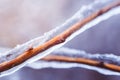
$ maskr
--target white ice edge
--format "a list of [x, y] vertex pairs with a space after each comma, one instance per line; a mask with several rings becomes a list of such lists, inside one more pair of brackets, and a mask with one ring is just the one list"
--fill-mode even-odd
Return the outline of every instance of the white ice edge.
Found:
[[[45, 36], [39, 37], [28, 42], [24, 44], [20, 45], [9, 51], [5, 53], [3, 54], [5, 55], [1, 54], [0, 57], [1, 61], [0, 62], [7, 61], [12, 59], [19, 55], [28, 49], [32, 46], [33, 47], [35, 47], [45, 42], [58, 34], [65, 30], [71, 25], [78, 21], [79, 20], [81, 20], [85, 18], [86, 16], [87, 18], [86, 14], [86, 13], [90, 13], [88, 14], [87, 15], [88, 15], [99, 9], [100, 8], [95, 6], [100, 5], [102, 5], [102, 7], [109, 4], [113, 1], [116, 1], [114, 0], [105, 0], [107, 1], [96, 0], [96, 1], [89, 5], [81, 9], [69, 20], [62, 25], [52, 30], [44, 35]], [[81, 29], [77, 31], [73, 34], [63, 43], [53, 47], [45, 51], [40, 54], [39, 54], [32, 58], [24, 62], [24, 63], [17, 66], [13, 68], [3, 72], [2, 71], [0, 77], [6, 75], [7, 75], [16, 71], [20, 68], [21, 68], [27, 64], [27, 63], [31, 63], [47, 55], [56, 49], [60, 47], [66, 43], [70, 40], [72, 39], [79, 34], [93, 26], [101, 22], [102, 21], [107, 19], [115, 15], [120, 14], [120, 7], [116, 7], [118, 8], [115, 8], [103, 15], [90, 22], [87, 24]], [[11, 56], [12, 57], [6, 58], [7, 53], [8, 54], [15, 54]]]
[[[105, 75], [120, 75], [120, 73], [118, 72], [116, 72], [109, 70], [101, 68], [88, 65], [84, 64], [72, 63], [61, 62], [57, 62], [51, 61], [53, 62], [42, 61], [39, 61], [35, 62], [31, 64], [27, 65], [27, 67], [29, 67], [33, 69], [38, 69], [51, 68], [58, 68], [56, 69], [64, 68], [62, 69], [71, 68], [78, 67], [86, 69], [93, 70]], [[34, 66], [33, 67], [33, 65], [34, 65]]]

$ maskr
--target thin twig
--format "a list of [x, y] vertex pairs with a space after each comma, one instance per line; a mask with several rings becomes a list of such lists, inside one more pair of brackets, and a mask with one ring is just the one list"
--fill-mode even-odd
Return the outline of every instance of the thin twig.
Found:
[[42, 52], [58, 44], [62, 43], [70, 36], [79, 29], [81, 28], [87, 23], [91, 21], [97, 17], [105, 13], [111, 9], [115, 7], [120, 5], [120, 1], [115, 3], [114, 3], [99, 10], [95, 12], [91, 15], [79, 22], [78, 22], [72, 26], [62, 33], [56, 36], [50, 40], [39, 46], [34, 48], [31, 48], [27, 51], [23, 53], [17, 57], [12, 60], [4, 62], [0, 64], [0, 72], [7, 70], [22, 63], [32, 57], [40, 53], [41, 52]]
[[109, 70], [115, 71], [116, 72], [120, 72], [120, 66], [113, 64], [103, 62], [95, 60], [83, 58], [76, 58], [72, 57], [62, 56], [58, 55], [60, 56], [56, 55], [49, 55], [43, 58], [42, 59], [42, 60], [49, 61], [59, 61], [64, 62], [75, 63], [79, 63], [88, 65], [102, 68]]

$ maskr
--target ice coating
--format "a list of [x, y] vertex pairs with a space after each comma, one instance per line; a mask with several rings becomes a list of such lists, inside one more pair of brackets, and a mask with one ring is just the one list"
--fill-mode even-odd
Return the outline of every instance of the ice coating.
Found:
[[[111, 63], [113, 63], [117, 65], [120, 65], [120, 56], [119, 56], [112, 54], [99, 54], [101, 53], [97, 54], [93, 54], [87, 53], [86, 52], [82, 50], [78, 50], [70, 48], [63, 47], [61, 48], [56, 50], [51, 54], [58, 55], [73, 57], [80, 57], [84, 58], [93, 59], [100, 61]], [[102, 74], [109, 75], [120, 75], [120, 73], [118, 72], [113, 71], [101, 68], [100, 68], [93, 66], [83, 64], [77, 63], [69, 63], [65, 62], [51, 61], [47, 62], [49, 61], [38, 60], [40, 61], [37, 61], [31, 64], [30, 64], [26, 66], [34, 69], [52, 68], [68, 68], [79, 67], [92, 70], [97, 71]]]
[[[101, 68], [88, 65], [75, 63], [71, 63], [61, 62], [57, 62], [51, 61], [53, 62], [42, 61], [39, 61], [35, 62], [31, 64], [30, 64], [26, 66], [34, 69], [38, 69], [49, 68], [62, 68], [66, 69], [67, 68], [71, 68], [78, 67], [86, 69], [93, 70], [105, 75], [120, 75], [120, 73], [118, 72], [116, 72], [109, 70]], [[33, 65], [34, 65], [34, 66], [33, 67]]]
[[92, 59], [105, 62], [110, 63], [117, 64], [115, 65], [120, 65], [120, 56], [115, 55], [111, 53], [107, 53], [101, 54], [100, 53], [96, 54], [86, 53], [85, 51], [81, 50], [74, 49], [65, 47], [61, 47], [63, 48], [58, 49], [53, 52], [54, 55], [59, 55], [73, 57], [80, 57], [85, 58]]
[[[40, 45], [49, 40], [55, 36], [62, 32], [72, 25], [78, 21], [79, 21], [85, 18], [94, 12], [100, 9], [116, 0], [107, 0], [105, 1], [97, 0], [91, 4], [87, 6], [83, 6], [73, 17], [60, 26], [59, 26], [52, 30], [46, 33], [42, 36], [27, 42], [25, 44], [19, 45], [13, 49], [5, 53], [0, 55], [0, 63], [5, 62], [3, 61], [8, 61], [13, 59], [22, 53], [26, 51], [31, 47], [35, 47]], [[49, 54], [56, 49], [60, 47], [66, 43], [70, 40], [72, 39], [79, 34], [86, 30], [102, 21], [107, 19], [111, 17], [112, 16], [119, 14], [120, 14], [120, 7], [116, 7], [118, 8], [115, 8], [103, 15], [90, 22], [87, 24], [81, 29], [77, 31], [68, 38], [64, 43], [60, 44], [57, 45], [52, 47], [45, 51], [35, 56], [30, 59], [29, 59], [23, 63], [13, 68], [3, 72], [2, 71], [0, 76], [2, 76], [7, 75], [16, 71], [20, 68], [21, 68], [27, 64], [27, 63], [31, 63]], [[7, 57], [7, 55], [12, 55], [9, 57]]]

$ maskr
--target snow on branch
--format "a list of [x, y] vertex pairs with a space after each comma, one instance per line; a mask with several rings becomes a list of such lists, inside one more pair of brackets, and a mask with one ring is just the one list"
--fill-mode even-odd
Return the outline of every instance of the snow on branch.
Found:
[[58, 48], [62, 46], [70, 40], [84, 31], [106, 19], [110, 18], [110, 17], [115, 15], [120, 14], [120, 9], [119, 4], [120, 6], [120, 1], [116, 2], [114, 2], [118, 0], [107, 0], [105, 1], [97, 0], [91, 4], [87, 6], [83, 6], [74, 16], [63, 24], [64, 25], [59, 26], [52, 30], [46, 33], [41, 37], [39, 37], [30, 41], [26, 42], [25, 44], [19, 45], [13, 49], [3, 54], [0, 54], [0, 70], [1, 74], [0, 76], [4, 76], [14, 72], [26, 65], [26, 64], [31, 63], [40, 59], [44, 57], [52, 52]]

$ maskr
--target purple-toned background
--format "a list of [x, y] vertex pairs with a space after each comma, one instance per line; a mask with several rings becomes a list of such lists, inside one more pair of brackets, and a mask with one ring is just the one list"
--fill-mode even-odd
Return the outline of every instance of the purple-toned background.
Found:
[[[51, 29], [55, 26], [59, 25], [62, 23], [76, 12], [81, 6], [85, 4], [92, 3], [93, 0], [11, 0], [1, 0], [0, 3], [0, 46], [7, 47], [14, 47], [15, 45], [23, 43], [33, 38], [41, 35], [45, 32], [50, 30]], [[120, 32], [120, 24], [119, 19], [120, 21], [120, 15], [118, 15], [113, 17], [108, 20], [104, 21], [88, 30], [83, 33], [75, 38], [67, 44], [64, 46], [66, 46], [78, 49], [83, 50], [90, 53], [113, 53], [119, 56], [120, 52], [120, 36], [119, 38]], [[0, 78], [0, 80], [119, 80], [119, 76], [106, 76], [99, 73], [98, 72], [80, 68], [60, 69], [54, 69], [50, 68], [38, 70], [36, 70], [29, 68], [22, 68], [22, 69], [8, 76], [7, 76]]]

